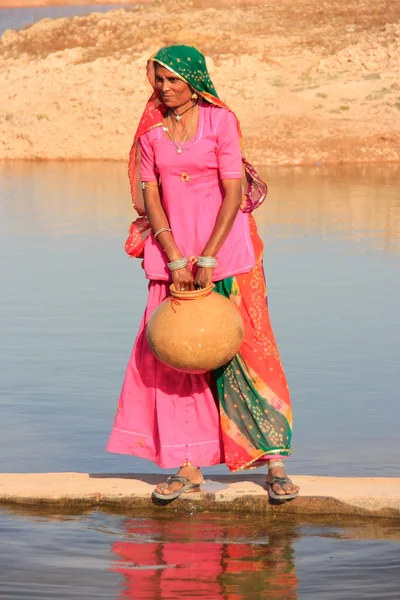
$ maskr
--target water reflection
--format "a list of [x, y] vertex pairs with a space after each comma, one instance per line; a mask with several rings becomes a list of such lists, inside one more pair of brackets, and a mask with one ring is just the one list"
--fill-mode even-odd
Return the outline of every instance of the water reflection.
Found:
[[[400, 179], [400, 165], [385, 166], [302, 167], [287, 169], [259, 169], [261, 173], [269, 183], [270, 191], [265, 205], [255, 213], [262, 233], [272, 235], [279, 230], [279, 236], [297, 237], [305, 235], [320, 234], [327, 236], [338, 235], [343, 239], [367, 242], [383, 251], [400, 252], [400, 196], [398, 183]], [[125, 163], [79, 162], [30, 163], [22, 161], [0, 163], [0, 180], [10, 220], [18, 230], [29, 227], [34, 217], [42, 231], [62, 235], [78, 232], [100, 231], [106, 235], [123, 235], [132, 216]], [[6, 195], [11, 188], [12, 195]]]
[[112, 552], [118, 556], [112, 569], [123, 576], [124, 582], [120, 598], [163, 600], [195, 597], [211, 599], [236, 600], [251, 598], [275, 598], [283, 600], [294, 600], [297, 596], [297, 581], [292, 543], [296, 536], [293, 529], [285, 530], [272, 527], [261, 534], [259, 524], [242, 524], [237, 520], [228, 525], [225, 519], [203, 516], [199, 519], [180, 521], [144, 519], [139, 522], [135, 519], [125, 521], [123, 525], [128, 541], [120, 541], [112, 544]]
[[384, 251], [396, 252], [400, 251], [400, 194], [399, 190], [400, 172], [400, 164], [380, 166], [373, 165], [312, 168], [297, 167], [292, 169], [264, 170], [263, 174], [270, 183], [271, 190], [266, 209], [258, 212], [260, 226], [267, 229], [269, 223], [272, 228], [279, 226], [280, 234], [295, 235], [319, 233], [325, 235], [340, 234], [342, 239], [367, 240], [373, 245]]
[[395, 520], [346, 519], [335, 517], [331, 520], [280, 515], [184, 514], [161, 510], [152, 515], [132, 509], [132, 516], [94, 512], [74, 516], [20, 507], [0, 511], [0, 597], [15, 600], [128, 600], [180, 600], [184, 598], [198, 598], [204, 600], [232, 600], [263, 599], [288, 600], [316, 598], [327, 600], [352, 600], [379, 598], [398, 600], [400, 523]]
[[121, 238], [121, 246], [132, 215], [126, 166], [122, 163], [76, 162], [33, 163], [22, 161], [0, 163], [0, 188], [2, 192], [3, 205], [1, 210], [6, 212], [5, 216], [0, 222], [0, 228], [10, 233], [20, 234], [24, 233], [56, 236], [100, 232], [106, 236], [119, 234]]

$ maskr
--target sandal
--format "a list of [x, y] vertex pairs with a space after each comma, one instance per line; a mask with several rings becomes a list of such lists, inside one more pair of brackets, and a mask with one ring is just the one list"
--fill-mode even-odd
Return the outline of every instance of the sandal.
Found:
[[173, 475], [168, 477], [166, 483], [169, 484], [176, 482], [182, 483], [182, 487], [169, 494], [164, 494], [159, 492], [155, 489], [151, 495], [158, 500], [173, 500], [189, 490], [200, 489], [200, 484], [196, 484], [192, 482], [186, 477], [178, 475]]
[[299, 490], [290, 494], [277, 494], [272, 488], [273, 484], [278, 483], [281, 487], [288, 483], [293, 483], [289, 477], [280, 477], [274, 476], [270, 482], [266, 482], [266, 485], [268, 492], [269, 497], [275, 501], [282, 503], [295, 498], [299, 495]]

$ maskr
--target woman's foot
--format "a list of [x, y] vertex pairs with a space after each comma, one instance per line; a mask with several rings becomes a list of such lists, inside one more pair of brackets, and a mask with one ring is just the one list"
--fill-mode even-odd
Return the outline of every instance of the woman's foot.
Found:
[[[179, 469], [176, 475], [187, 478], [190, 482], [194, 484], [199, 485], [203, 482], [203, 477], [201, 472], [199, 468], [190, 466], [184, 466]], [[177, 491], [183, 487], [182, 482], [174, 481], [169, 484], [168, 482], [164, 482], [157, 485], [156, 490], [159, 494], [167, 495], [172, 494]]]
[[268, 472], [266, 480], [267, 486], [273, 493], [273, 495], [278, 495], [284, 500], [286, 496], [293, 496], [298, 494], [300, 488], [288, 478], [282, 461], [277, 461], [271, 460], [268, 466]]

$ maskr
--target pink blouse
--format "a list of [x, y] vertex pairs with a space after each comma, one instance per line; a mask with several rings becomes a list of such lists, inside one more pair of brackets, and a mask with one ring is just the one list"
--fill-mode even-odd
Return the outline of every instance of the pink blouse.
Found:
[[[140, 169], [141, 182], [161, 180], [162, 202], [175, 240], [184, 257], [200, 256], [212, 232], [223, 200], [222, 179], [242, 179], [241, 151], [235, 116], [229, 111], [215, 106], [205, 105], [199, 107], [199, 118], [196, 136], [182, 145], [182, 154], [177, 154], [177, 149], [173, 142], [166, 137], [161, 126], [151, 130], [140, 137], [141, 158]], [[239, 210], [231, 231], [217, 255], [218, 262], [213, 277], [214, 281], [250, 271], [255, 265], [254, 251], [250, 238], [248, 215]], [[166, 265], [168, 259], [159, 244], [151, 234], [146, 241], [144, 253], [144, 267], [147, 279], [162, 280], [170, 280], [170, 273]]]

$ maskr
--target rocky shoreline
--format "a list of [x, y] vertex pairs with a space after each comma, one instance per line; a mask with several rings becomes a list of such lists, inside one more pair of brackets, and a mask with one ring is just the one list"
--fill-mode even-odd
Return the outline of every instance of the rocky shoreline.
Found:
[[0, 159], [97, 159], [126, 160], [137, 123], [150, 91], [145, 75], [146, 59], [161, 46], [173, 42], [195, 44], [207, 57], [211, 74], [219, 94], [239, 116], [244, 134], [246, 155], [257, 164], [272, 165], [395, 162], [400, 161], [400, 84], [397, 77], [400, 60], [400, 3], [381, 0], [361, 0], [355, 5], [337, 0], [307, 0], [274, 2], [238, 1], [233, 11], [223, 0], [216, 3], [184, 0], [155, 0], [151, 4], [73, 18], [45, 19], [21, 31], [6, 31], [0, 39]]
[[91, 473], [37, 473], [33, 474], [0, 474], [0, 506], [18, 506], [74, 512], [91, 509], [117, 511], [131, 509], [143, 509], [157, 513], [166, 511], [181, 512], [251, 513], [255, 514], [280, 513], [329, 519], [343, 517], [385, 518], [400, 519], [400, 478], [353, 478], [296, 476], [296, 481], [302, 490], [297, 498], [284, 504], [271, 504], [265, 486], [265, 476], [256, 474], [242, 475], [218, 475], [216, 481], [206, 480], [201, 486], [200, 492], [187, 493], [166, 506], [157, 506], [152, 500], [151, 495], [155, 485], [160, 481], [160, 475], [143, 474]]

